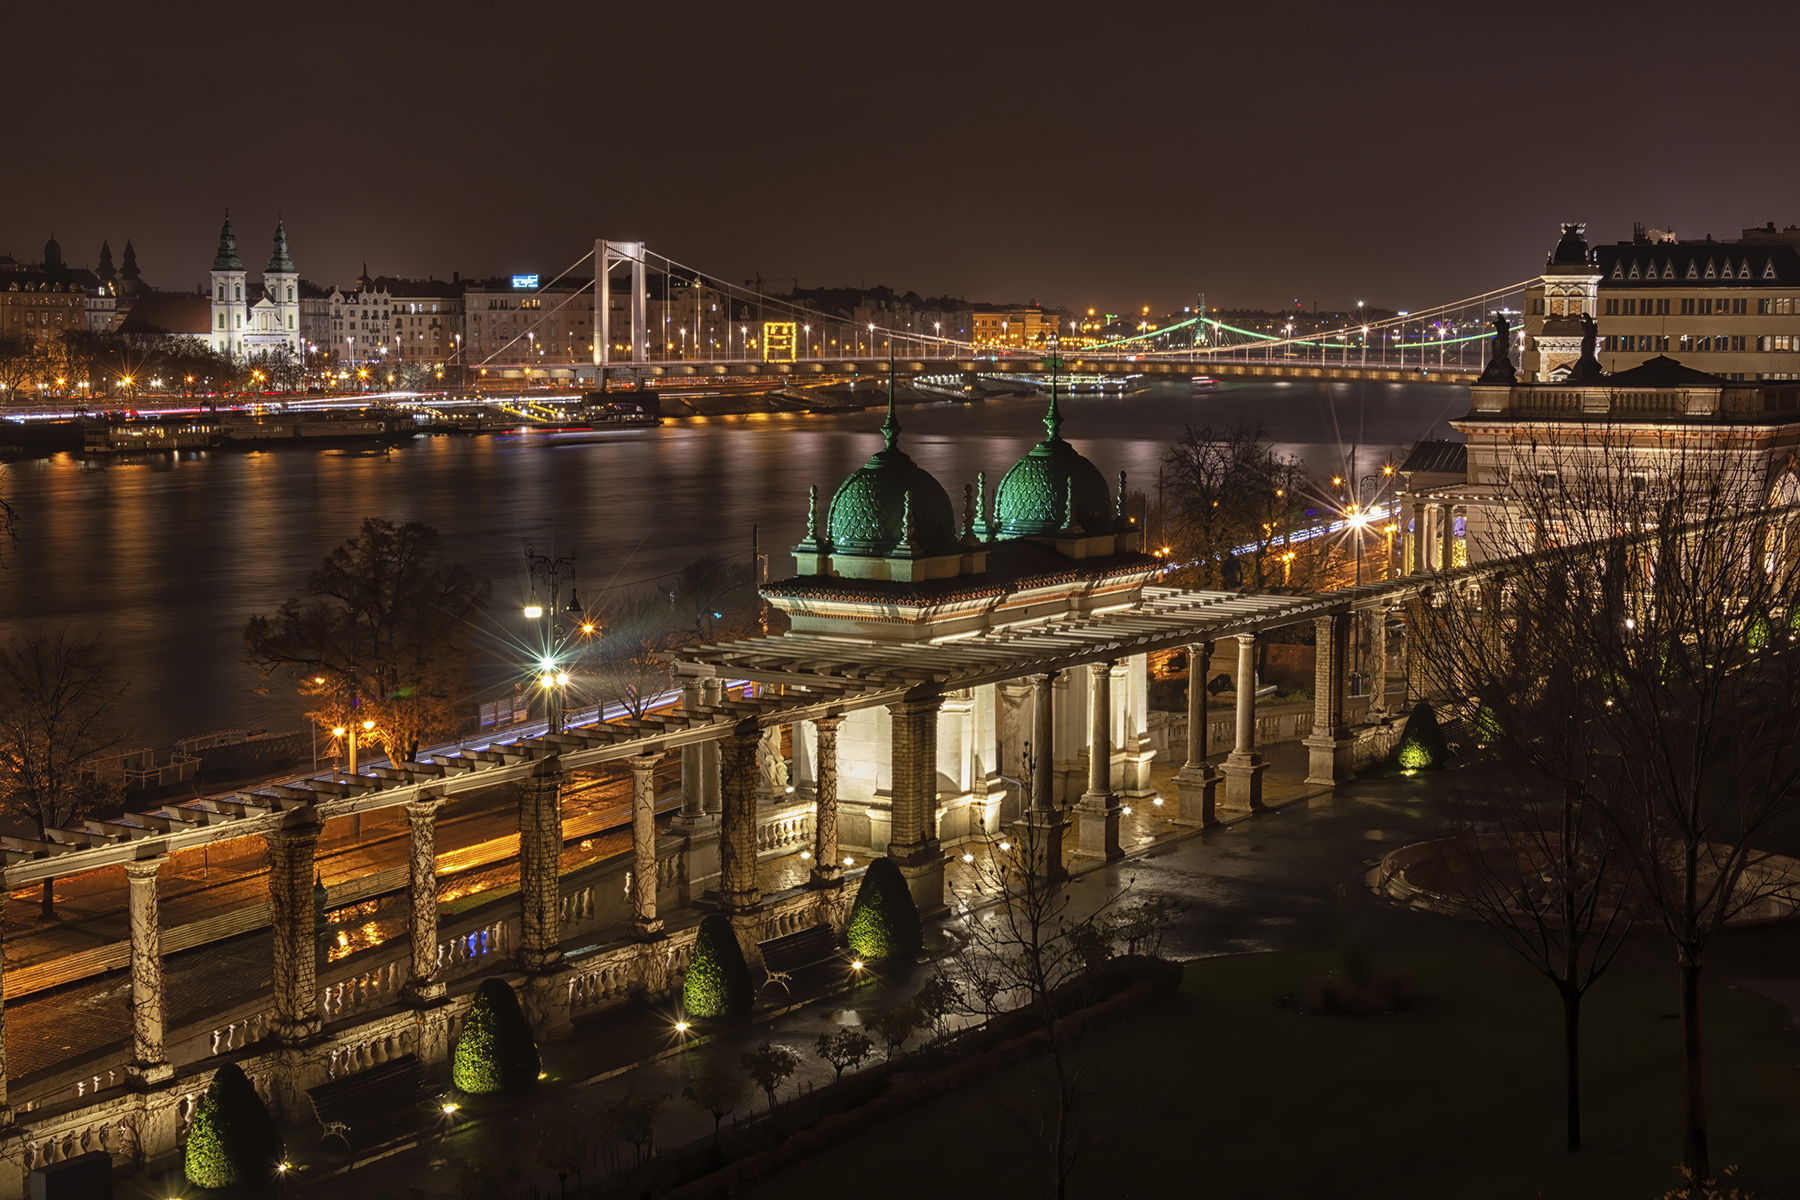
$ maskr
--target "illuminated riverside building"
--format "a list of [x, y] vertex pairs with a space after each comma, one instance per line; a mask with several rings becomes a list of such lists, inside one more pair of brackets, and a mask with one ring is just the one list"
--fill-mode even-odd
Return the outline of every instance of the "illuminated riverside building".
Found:
[[28, 341], [49, 341], [64, 333], [88, 329], [90, 303], [101, 291], [100, 281], [92, 272], [72, 270], [64, 264], [60, 245], [53, 235], [46, 243], [41, 264], [24, 264], [0, 257], [0, 336]]
[[1524, 524], [1541, 518], [1516, 511], [1521, 496], [1567, 483], [1578, 503], [1583, 494], [1642, 495], [1652, 504], [1661, 480], [1691, 472], [1702, 462], [1737, 489], [1724, 504], [1746, 510], [1800, 498], [1800, 384], [1734, 380], [1699, 370], [1670, 356], [1656, 355], [1615, 372], [1602, 372], [1598, 358], [1578, 353], [1577, 361], [1555, 381], [1515, 381], [1509, 362], [1491, 361], [1482, 379], [1470, 387], [1469, 411], [1449, 422], [1465, 442], [1421, 441], [1396, 470], [1403, 483], [1396, 497], [1396, 523], [1403, 536], [1401, 571], [1426, 572], [1509, 557], [1523, 549], [1559, 544], [1566, 531], [1556, 522], [1542, 529]]
[[302, 348], [300, 313], [300, 279], [288, 246], [284, 225], [278, 222], [258, 289], [248, 284], [246, 268], [238, 250], [229, 215], [221, 228], [218, 248], [210, 271], [209, 290], [211, 315], [209, 341], [214, 352], [237, 359], [266, 354], [300, 356]]
[[1800, 228], [1770, 225], [1744, 231], [1736, 241], [1682, 241], [1673, 234], [1637, 228], [1631, 241], [1589, 247], [1582, 224], [1566, 224], [1539, 278], [1526, 292], [1523, 367], [1527, 380], [1546, 381], [1564, 377], [1578, 357], [1584, 314], [1598, 323], [1598, 360], [1606, 372], [1628, 369], [1651, 355], [1670, 355], [1703, 372], [1733, 380], [1800, 380]]
[[1040, 349], [1060, 333], [1061, 320], [1058, 314], [1036, 307], [972, 312], [970, 319], [971, 339], [976, 347], [1027, 349]]

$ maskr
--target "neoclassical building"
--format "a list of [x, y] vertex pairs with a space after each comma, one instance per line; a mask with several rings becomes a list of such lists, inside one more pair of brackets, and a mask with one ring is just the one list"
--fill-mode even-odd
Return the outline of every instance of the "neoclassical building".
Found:
[[1410, 574], [1480, 563], [1562, 541], [1569, 531], [1554, 527], [1523, 529], [1522, 499], [1572, 487], [1571, 500], [1606, 489], [1611, 507], [1620, 508], [1622, 495], [1642, 494], [1648, 504], [1677, 475], [1692, 483], [1702, 472], [1731, 489], [1725, 505], [1750, 509], [1800, 494], [1795, 475], [1800, 458], [1800, 384], [1734, 381], [1659, 355], [1611, 375], [1590, 367], [1556, 381], [1479, 383], [1471, 387], [1469, 411], [1449, 423], [1466, 442], [1422, 442], [1400, 466], [1399, 520], [1406, 534], [1402, 569]]
[[[1045, 437], [1004, 473], [989, 505], [985, 475], [964, 487], [960, 517], [945, 487], [904, 452], [891, 395], [881, 448], [839, 485], [820, 521], [815, 490], [805, 538], [794, 548], [796, 575], [765, 587], [764, 595], [789, 617], [792, 634], [841, 640], [846, 662], [900, 648], [939, 647], [950, 657], [959, 641], [1136, 606], [1158, 563], [1142, 551], [1142, 532], [1124, 515], [1124, 473], [1115, 486], [1061, 435], [1063, 420], [1054, 389], [1043, 421]], [[877, 707], [846, 715], [839, 735], [845, 764], [839, 773], [840, 837], [845, 846], [889, 855], [920, 875], [941, 872], [941, 847], [989, 832], [1021, 815], [1029, 755], [1048, 791], [1039, 805], [1077, 808], [1079, 853], [1117, 854], [1119, 799], [1150, 795], [1146, 658], [1138, 653], [1087, 671], [1061, 673], [1048, 685], [1058, 692], [1050, 737], [1033, 736], [1031, 682], [992, 683], [951, 692], [915, 720], [932, 724], [923, 734], [935, 744], [935, 778], [929, 782], [934, 821], [896, 809], [893, 744], [897, 714]], [[817, 732], [809, 722], [793, 734], [797, 790], [813, 782]], [[1095, 787], [1091, 759], [1096, 722], [1103, 723], [1104, 787]]]

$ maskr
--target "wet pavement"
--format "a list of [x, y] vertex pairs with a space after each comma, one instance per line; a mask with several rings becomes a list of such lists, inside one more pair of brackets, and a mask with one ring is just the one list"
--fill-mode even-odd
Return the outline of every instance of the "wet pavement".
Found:
[[[1362, 879], [1386, 851], [1439, 830], [1432, 802], [1440, 783], [1426, 776], [1351, 784], [1336, 792], [1303, 785], [1305, 750], [1296, 744], [1270, 747], [1272, 766], [1265, 783], [1270, 809], [1204, 833], [1173, 826], [1172, 771], [1156, 772], [1169, 800], [1161, 809], [1139, 801], [1121, 824], [1128, 859], [1093, 866], [1072, 859], [1071, 911], [1085, 913], [1123, 893], [1129, 898], [1169, 897], [1182, 905], [1164, 940], [1163, 953], [1176, 958], [1338, 946], [1348, 927], [1369, 938], [1450, 945], [1471, 937], [1474, 926], [1406, 910], [1376, 899]], [[427, 1144], [357, 1171], [352, 1179], [321, 1181], [314, 1190], [367, 1196], [404, 1195], [410, 1186], [432, 1197], [457, 1195], [459, 1172], [464, 1162], [504, 1163], [554, 1196], [557, 1180], [537, 1162], [537, 1135], [547, 1122], [568, 1120], [589, 1131], [595, 1172], [631, 1160], [630, 1148], [595, 1134], [603, 1109], [628, 1093], [668, 1097], [657, 1118], [657, 1144], [670, 1147], [711, 1136], [712, 1118], [679, 1096], [692, 1072], [712, 1060], [735, 1063], [737, 1055], [766, 1039], [790, 1046], [803, 1064], [782, 1095], [829, 1081], [832, 1072], [814, 1048], [819, 1034], [898, 1001], [924, 977], [919, 971], [906, 981], [827, 998], [702, 1046], [675, 1047], [671, 1037], [672, 1011], [621, 1010], [578, 1022], [576, 1038], [546, 1048], [546, 1064], [559, 1079], [583, 1080], [610, 1070], [620, 1072], [597, 1083], [553, 1088], [532, 1102], [439, 1131]], [[980, 864], [953, 861], [947, 884], [953, 897], [967, 896]], [[962, 917], [953, 913], [937, 935], [953, 949]], [[738, 1119], [748, 1119], [767, 1106], [759, 1093], [746, 1100]], [[623, 1065], [656, 1053], [662, 1060], [623, 1070]]]

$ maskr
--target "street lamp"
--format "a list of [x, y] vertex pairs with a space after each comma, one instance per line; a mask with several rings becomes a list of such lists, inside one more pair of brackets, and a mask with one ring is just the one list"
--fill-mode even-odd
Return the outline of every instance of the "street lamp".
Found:
[[[562, 648], [562, 619], [565, 614], [579, 614], [581, 610], [574, 587], [576, 555], [552, 557], [536, 553], [528, 543], [525, 549], [528, 574], [532, 588], [531, 599], [521, 610], [525, 619], [539, 623], [538, 681], [545, 693], [547, 732], [554, 734], [562, 732], [564, 693], [570, 676], [559, 664], [557, 657]], [[561, 585], [566, 581], [570, 586], [570, 601], [566, 610], [562, 608], [560, 600]], [[548, 596], [548, 608], [538, 600], [539, 594]]]

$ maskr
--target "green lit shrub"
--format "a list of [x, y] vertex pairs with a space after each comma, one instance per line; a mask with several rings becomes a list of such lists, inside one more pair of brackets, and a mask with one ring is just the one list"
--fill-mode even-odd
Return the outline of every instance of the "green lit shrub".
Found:
[[725, 915], [715, 913], [704, 918], [698, 929], [695, 946], [683, 982], [683, 1006], [688, 1016], [702, 1018], [742, 1017], [748, 1015], [753, 1005], [754, 993], [748, 968], [730, 921]]
[[272, 1194], [277, 1178], [277, 1166], [283, 1161], [284, 1149], [278, 1130], [260, 1096], [240, 1068], [230, 1063], [219, 1069], [194, 1110], [184, 1150], [184, 1173], [189, 1184], [210, 1189], [237, 1189], [244, 1195]]
[[913, 958], [921, 949], [922, 937], [919, 913], [903, 876], [896, 865], [886, 856], [872, 861], [861, 883], [846, 929], [849, 949], [857, 959], [867, 962]]
[[520, 1090], [536, 1085], [542, 1064], [532, 1033], [511, 986], [501, 979], [491, 978], [482, 983], [459, 1034], [453, 1056], [452, 1083], [464, 1093], [479, 1094]]
[[1478, 745], [1491, 746], [1499, 741], [1502, 733], [1502, 728], [1497, 714], [1491, 705], [1482, 704], [1475, 713], [1472, 724], [1474, 737]]
[[1747, 649], [1752, 653], [1759, 653], [1767, 649], [1771, 640], [1772, 626], [1767, 616], [1759, 613], [1751, 616], [1746, 624], [1745, 637]]
[[1407, 770], [1434, 769], [1443, 767], [1448, 759], [1448, 750], [1432, 707], [1428, 702], [1422, 701], [1414, 708], [1406, 723], [1396, 754], [1396, 761], [1401, 768]]

